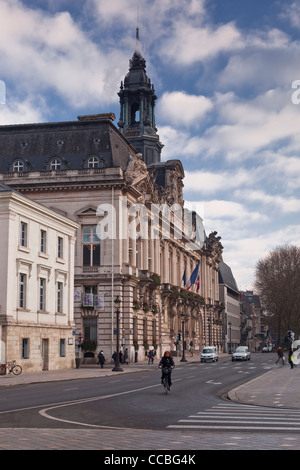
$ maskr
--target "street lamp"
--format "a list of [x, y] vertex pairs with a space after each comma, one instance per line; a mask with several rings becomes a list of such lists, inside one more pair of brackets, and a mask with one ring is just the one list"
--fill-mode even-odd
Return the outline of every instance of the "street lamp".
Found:
[[185, 318], [185, 314], [183, 313], [181, 313], [182, 321], [182, 353], [182, 360], [181, 358], [180, 362], [187, 362], [186, 358], [185, 357], [185, 345], [184, 332]]
[[233, 353], [232, 352], [231, 337], [231, 328], [232, 324], [230, 321], [228, 323], [229, 327], [230, 341], [229, 346], [230, 344], [230, 349], [229, 354]]
[[119, 350], [120, 330], [119, 326], [120, 316], [120, 309], [121, 301], [118, 295], [117, 296], [114, 302], [116, 309], [117, 329], [117, 336], [116, 353], [117, 357], [116, 358], [115, 365], [112, 370], [113, 371], [123, 371], [122, 367], [120, 367], [119, 360]]

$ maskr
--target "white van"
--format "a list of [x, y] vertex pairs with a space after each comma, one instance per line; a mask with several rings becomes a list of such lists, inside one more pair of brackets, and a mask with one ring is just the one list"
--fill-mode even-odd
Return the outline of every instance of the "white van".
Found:
[[205, 362], [211, 360], [212, 360], [212, 362], [218, 361], [218, 354], [215, 346], [207, 346], [205, 347], [204, 347], [201, 353], [201, 362]]

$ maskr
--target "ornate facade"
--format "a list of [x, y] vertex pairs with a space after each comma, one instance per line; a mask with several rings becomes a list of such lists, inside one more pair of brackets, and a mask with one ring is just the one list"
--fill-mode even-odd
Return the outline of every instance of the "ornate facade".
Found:
[[[74, 300], [74, 314], [76, 326], [77, 356], [95, 356], [100, 348], [109, 359], [116, 348], [117, 319], [114, 301], [117, 296], [121, 299], [120, 316], [120, 348], [127, 349], [130, 360], [143, 359], [149, 347], [155, 348], [160, 355], [167, 349], [176, 350], [176, 341], [184, 326], [186, 344], [198, 349], [209, 343], [221, 347], [222, 339], [221, 311], [219, 304], [218, 265], [222, 258], [222, 246], [216, 232], [206, 236], [200, 217], [195, 213], [185, 210], [183, 196], [184, 171], [180, 160], [160, 161], [161, 144], [155, 127], [154, 107], [156, 96], [145, 71], [145, 62], [140, 53], [135, 50], [129, 73], [121, 85], [119, 130], [113, 123], [114, 115], [108, 114], [81, 116], [74, 122], [5, 126], [0, 128], [0, 179], [36, 201], [61, 213], [79, 224], [75, 253]], [[190, 289], [183, 288], [183, 273], [189, 279], [196, 266], [199, 266], [199, 289], [194, 282]]]

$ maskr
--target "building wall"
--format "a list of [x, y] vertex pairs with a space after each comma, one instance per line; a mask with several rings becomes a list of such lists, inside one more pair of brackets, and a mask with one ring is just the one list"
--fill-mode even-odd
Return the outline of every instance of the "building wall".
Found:
[[[61, 215], [50, 210], [15, 192], [0, 192], [0, 236], [2, 241], [0, 250], [1, 278], [0, 302], [1, 306], [0, 318], [1, 328], [1, 361], [15, 359], [22, 366], [24, 371], [35, 371], [42, 370], [42, 356], [44, 340], [48, 339], [48, 361], [43, 365], [45, 369], [67, 368], [74, 366], [74, 357], [75, 339], [73, 335], [74, 327], [73, 296], [74, 253], [76, 224]], [[23, 245], [20, 239], [21, 229], [21, 222], [26, 224], [26, 240]], [[46, 233], [46, 245], [45, 252], [41, 251], [41, 229]], [[63, 240], [63, 257], [58, 257], [58, 236]], [[21, 276], [24, 283], [24, 291], [23, 304], [20, 299], [20, 290]], [[61, 308], [58, 308], [58, 285], [62, 293]], [[63, 338], [65, 340], [64, 357], [59, 354]], [[43, 283], [44, 304], [41, 303], [41, 278]], [[24, 346], [26, 342], [26, 354], [24, 354]]]

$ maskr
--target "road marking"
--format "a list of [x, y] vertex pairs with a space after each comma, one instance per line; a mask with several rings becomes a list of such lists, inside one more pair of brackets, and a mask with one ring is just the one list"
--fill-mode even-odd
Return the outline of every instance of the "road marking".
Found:
[[167, 428], [178, 429], [209, 429], [213, 430], [218, 429], [223, 430], [232, 429], [230, 430], [249, 431], [277, 431], [296, 432], [300, 431], [300, 412], [296, 410], [286, 410], [270, 409], [257, 406], [245, 405], [220, 404], [207, 410], [199, 412], [195, 415], [191, 415], [184, 419], [179, 420], [176, 424], [169, 425]]
[[[123, 392], [120, 392], [112, 394], [84, 399], [77, 400], [59, 404], [45, 408], [39, 411], [40, 415], [46, 418], [66, 423], [96, 428], [117, 429], [127, 429], [123, 427], [97, 425], [79, 422], [67, 420], [59, 418], [54, 417], [49, 415], [48, 412], [55, 409], [70, 406], [75, 406], [79, 404], [85, 403], [102, 400], [109, 398], [113, 398], [115, 397], [129, 394], [146, 390], [157, 387], [161, 387], [161, 384], [157, 384], [148, 386]], [[173, 383], [178, 382], [184, 379], [173, 379], [172, 381]]]

